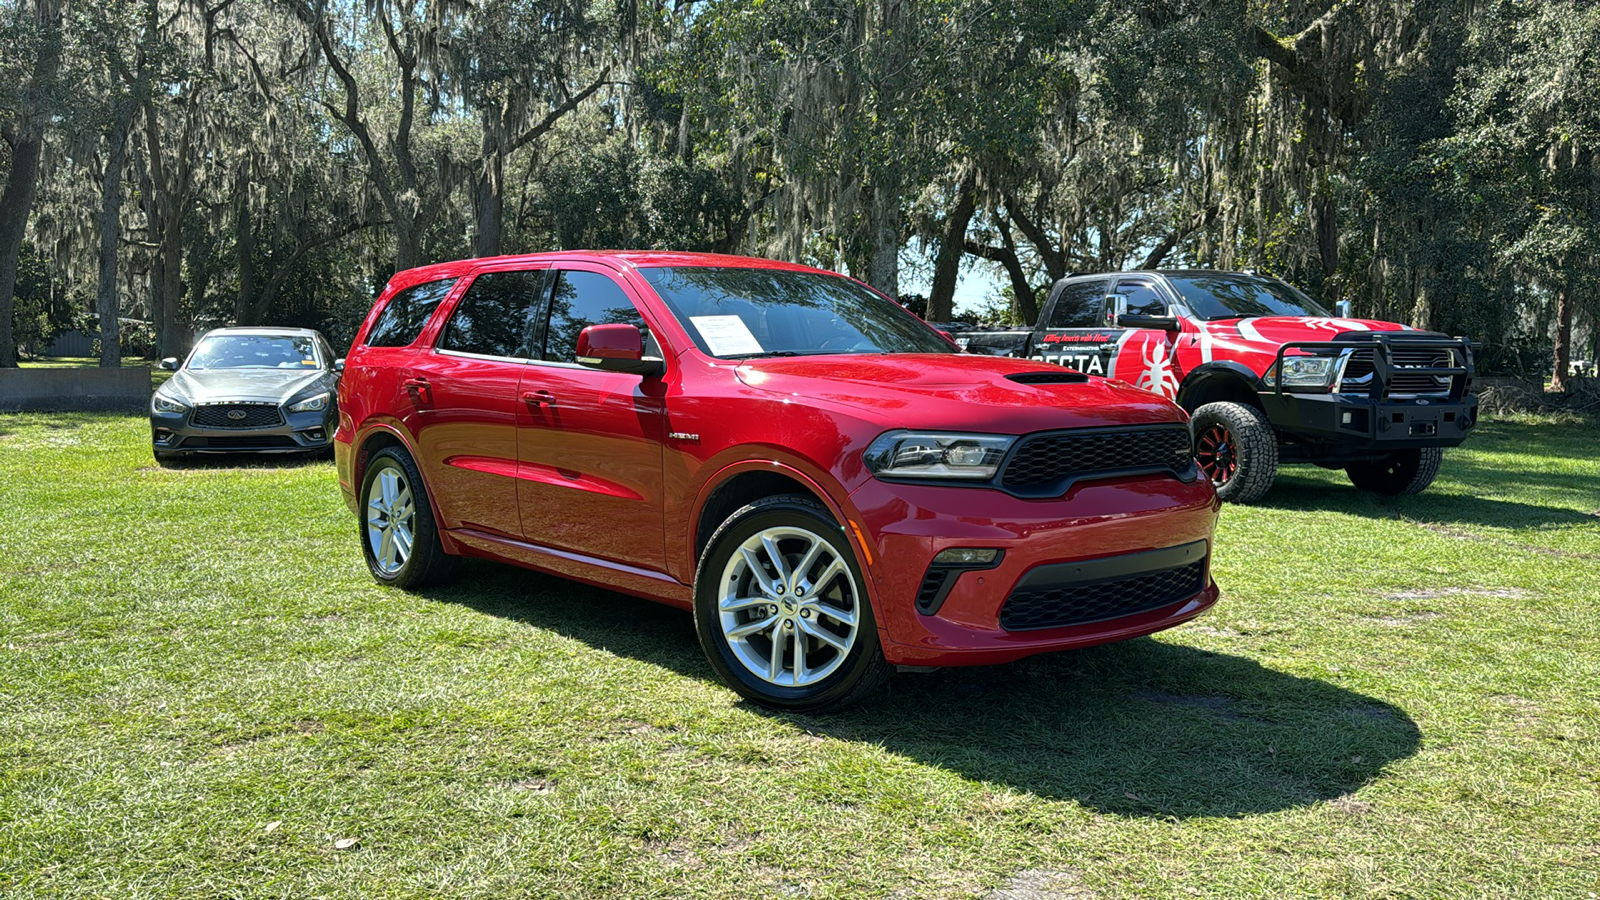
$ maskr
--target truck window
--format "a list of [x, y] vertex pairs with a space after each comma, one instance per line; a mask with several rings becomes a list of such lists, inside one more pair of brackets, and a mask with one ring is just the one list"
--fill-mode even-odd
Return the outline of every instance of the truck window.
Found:
[[1101, 325], [1100, 316], [1109, 281], [1103, 279], [1066, 285], [1056, 300], [1048, 325], [1050, 329], [1082, 329], [1095, 328]]
[[1152, 283], [1123, 281], [1117, 285], [1116, 295], [1126, 300], [1126, 313], [1131, 315], [1160, 316], [1168, 315], [1168, 306]]

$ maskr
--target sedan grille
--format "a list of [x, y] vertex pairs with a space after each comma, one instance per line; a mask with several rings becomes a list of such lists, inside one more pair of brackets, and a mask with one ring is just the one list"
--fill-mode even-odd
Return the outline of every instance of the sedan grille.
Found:
[[1135, 429], [1083, 430], [1044, 433], [1025, 437], [1005, 465], [1001, 475], [1001, 487], [1017, 493], [1044, 495], [1065, 490], [1070, 482], [1085, 477], [1164, 470], [1181, 475], [1193, 469], [1190, 431], [1184, 424], [1175, 424]]
[[1136, 614], [1176, 603], [1205, 589], [1206, 560], [1202, 558], [1186, 565], [1090, 584], [1036, 588], [1021, 587], [1008, 597], [1000, 612], [1000, 626], [1008, 631], [1026, 631], [1091, 623]]
[[191, 417], [191, 424], [197, 427], [237, 429], [262, 428], [284, 425], [284, 420], [281, 411], [276, 404], [232, 403], [196, 407]]

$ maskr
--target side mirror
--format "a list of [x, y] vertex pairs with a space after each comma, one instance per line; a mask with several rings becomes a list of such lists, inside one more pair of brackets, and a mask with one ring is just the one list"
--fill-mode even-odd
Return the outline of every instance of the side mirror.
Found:
[[346, 359], [344, 358], [337, 358], [333, 364], [334, 371], [342, 373], [345, 367]]
[[1352, 317], [1353, 307], [1352, 301], [1348, 300], [1342, 300], [1337, 302], [1336, 307], [1337, 316], [1341, 318], [1348, 318]]
[[1116, 317], [1117, 326], [1127, 328], [1146, 328], [1173, 331], [1179, 330], [1180, 324], [1178, 318], [1167, 316], [1152, 316], [1139, 314], [1119, 313]]
[[649, 376], [661, 375], [666, 369], [663, 359], [644, 356], [643, 336], [639, 328], [631, 324], [599, 324], [585, 327], [578, 336], [575, 355], [578, 363], [591, 368]]
[[171, 371], [176, 371], [179, 366], [179, 361], [174, 357], [169, 357], [162, 359], [159, 363], [159, 368]]

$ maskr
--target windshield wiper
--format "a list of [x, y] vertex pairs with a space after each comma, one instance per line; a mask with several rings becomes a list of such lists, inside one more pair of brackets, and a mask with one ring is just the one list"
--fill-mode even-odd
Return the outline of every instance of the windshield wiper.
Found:
[[826, 350], [808, 350], [804, 351], [794, 350], [779, 350], [777, 351], [766, 351], [754, 353], [736, 354], [720, 357], [729, 360], [742, 360], [760, 358], [772, 358], [835, 354], [840, 351]]

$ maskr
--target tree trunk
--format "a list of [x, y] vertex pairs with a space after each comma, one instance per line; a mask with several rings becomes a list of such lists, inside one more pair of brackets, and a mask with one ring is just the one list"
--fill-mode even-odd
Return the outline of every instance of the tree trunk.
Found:
[[10, 168], [4, 190], [0, 195], [0, 368], [16, 368], [17, 360], [12, 323], [15, 287], [22, 243], [36, 194], [46, 116], [43, 107], [50, 88], [57, 76], [61, 55], [59, 3], [41, 0], [36, 7], [37, 21], [42, 31], [42, 43], [27, 90], [28, 98], [6, 139], [11, 151]]
[[42, 137], [36, 133], [22, 137], [11, 145], [11, 168], [4, 191], [0, 196], [0, 368], [16, 368], [18, 364], [12, 325], [15, 286], [25, 228], [36, 194], [37, 178], [42, 146]]
[[489, 150], [486, 155], [484, 171], [476, 177], [475, 200], [477, 224], [474, 252], [475, 257], [496, 256], [502, 254], [504, 207], [503, 174], [503, 158], [498, 150]]
[[953, 296], [963, 255], [966, 232], [976, 208], [976, 198], [974, 190], [976, 170], [970, 168], [957, 187], [957, 201], [946, 222], [944, 237], [935, 261], [934, 274], [927, 307], [928, 321], [943, 322], [953, 318]]
[[899, 255], [901, 242], [899, 193], [891, 186], [894, 179], [885, 172], [875, 182], [873, 189], [871, 217], [871, 241], [867, 282], [890, 297], [899, 298]]
[[238, 178], [235, 199], [235, 239], [238, 285], [235, 304], [235, 323], [241, 325], [260, 325], [258, 307], [258, 282], [255, 261], [255, 243], [253, 214], [251, 206], [250, 163], [248, 156], [242, 165]]
[[1569, 287], [1563, 285], [1556, 293], [1556, 331], [1554, 345], [1554, 369], [1550, 390], [1560, 393], [1566, 392], [1571, 353], [1573, 314], [1573, 304]]
[[1005, 252], [1002, 261], [1012, 282], [1017, 308], [1025, 323], [1030, 327], [1036, 324], [1039, 313], [1037, 300], [1033, 289], [1028, 280], [1021, 264], [1010, 228], [1002, 224], [1000, 231]]
[[108, 136], [108, 155], [102, 179], [102, 202], [99, 220], [99, 256], [97, 302], [101, 346], [100, 367], [116, 368], [121, 366], [117, 264], [121, 202], [122, 176], [126, 158], [126, 143], [131, 120], [132, 102], [125, 99], [120, 103], [124, 108], [116, 112], [116, 121]]

